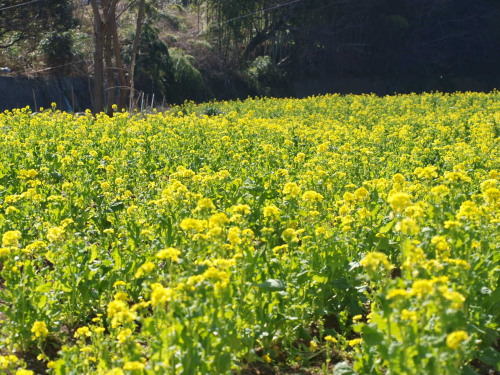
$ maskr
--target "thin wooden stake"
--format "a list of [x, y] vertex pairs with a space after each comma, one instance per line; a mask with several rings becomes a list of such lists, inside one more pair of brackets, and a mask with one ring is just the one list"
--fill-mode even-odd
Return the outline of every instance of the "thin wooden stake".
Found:
[[33, 110], [34, 112], [39, 110], [37, 104], [35, 92], [33, 88], [32, 87], [32, 91], [34, 103], [34, 108]]

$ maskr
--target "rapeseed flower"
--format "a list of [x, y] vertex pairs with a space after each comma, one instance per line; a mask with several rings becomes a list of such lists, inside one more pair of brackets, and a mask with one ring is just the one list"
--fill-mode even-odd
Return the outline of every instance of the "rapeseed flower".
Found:
[[309, 344], [309, 351], [312, 352], [316, 350], [317, 350], [318, 346], [318, 344], [316, 342], [311, 340]]
[[386, 298], [389, 299], [393, 299], [399, 297], [407, 297], [409, 294], [407, 290], [405, 289], [392, 289], [387, 293]]
[[461, 171], [457, 172], [458, 171], [455, 171], [451, 172], [445, 172], [444, 177], [445, 180], [451, 182], [455, 183], [464, 182], [469, 182], [473, 181], [471, 179], [465, 172]]
[[497, 188], [499, 184], [498, 180], [494, 179], [489, 179], [484, 181], [483, 181], [480, 186], [483, 193], [492, 188]]
[[434, 283], [432, 280], [424, 279], [413, 281], [411, 293], [419, 298], [423, 298], [431, 294], [434, 290]]
[[294, 157], [294, 162], [296, 163], [300, 163], [304, 162], [306, 155], [304, 153], [300, 152]]
[[191, 218], [186, 218], [188, 219], [183, 219], [180, 224], [180, 228], [186, 231], [190, 231], [191, 230], [197, 232], [202, 232], [207, 226], [207, 222], [206, 220], [202, 220]]
[[395, 229], [400, 231], [404, 234], [412, 235], [416, 235], [420, 232], [420, 228], [416, 221], [412, 218], [404, 218], [396, 224]]
[[422, 167], [418, 167], [414, 170], [414, 174], [418, 177], [422, 179], [432, 179], [438, 177], [437, 168], [438, 167], [432, 166], [428, 166], [423, 168]]
[[283, 194], [288, 195], [286, 196], [296, 197], [300, 195], [301, 191], [301, 190], [298, 185], [294, 182], [288, 182], [290, 183], [286, 183], [283, 189]]
[[327, 342], [334, 344], [338, 342], [338, 340], [334, 337], [330, 335], [328, 335], [324, 337], [324, 340]]
[[136, 370], [141, 370], [145, 368], [145, 364], [141, 362], [137, 361], [129, 361], [131, 362], [126, 362], [123, 367], [124, 370], [131, 370], [129, 371]]
[[352, 323], [357, 323], [363, 319], [361, 318], [363, 318], [361, 314], [360, 314], [353, 316], [352, 320], [354, 322]]
[[229, 219], [225, 213], [216, 213], [209, 218], [209, 226], [210, 228], [217, 227], [221, 227], [228, 223], [229, 223], [230, 220]]
[[129, 307], [127, 303], [121, 300], [114, 300], [109, 303], [107, 309], [107, 314], [110, 319], [111, 317], [111, 325], [114, 329], [122, 324], [129, 323], [133, 321], [137, 318], [137, 314], [129, 309]]
[[114, 300], [119, 300], [126, 301], [130, 300], [130, 298], [128, 294], [120, 291], [120, 292], [115, 293], [114, 298]]
[[361, 187], [354, 191], [354, 196], [357, 201], [363, 201], [368, 199], [369, 197], [369, 192], [365, 187]]
[[408, 320], [414, 322], [416, 322], [418, 317], [417, 312], [408, 310], [407, 309], [403, 309], [401, 312], [401, 319], [404, 320]]
[[302, 196], [302, 200], [308, 203], [311, 203], [320, 202], [325, 198], [321, 194], [314, 191], [306, 191]]
[[179, 256], [181, 253], [180, 251], [172, 247], [170, 247], [159, 251], [155, 256], [159, 259], [165, 260], [163, 259], [169, 259], [174, 262], [179, 262]]
[[120, 331], [117, 336], [117, 339], [119, 343], [123, 343], [127, 341], [132, 335], [133, 333], [131, 329], [127, 328], [125, 328]]
[[155, 264], [151, 262], [147, 262], [143, 264], [137, 269], [137, 270], [135, 274], [135, 278], [139, 278], [146, 274], [148, 274], [155, 268]]
[[199, 200], [196, 208], [195, 211], [204, 211], [202, 210], [211, 211], [216, 209], [216, 208], [211, 198], [203, 198]]
[[485, 198], [486, 202], [491, 203], [492, 203], [496, 202], [500, 200], [500, 191], [498, 188], [490, 187], [483, 193]]
[[34, 372], [32, 370], [22, 369], [18, 369], [15, 374], [16, 375], [34, 375]]
[[348, 341], [348, 345], [352, 347], [354, 347], [358, 345], [362, 342], [362, 339], [358, 338], [354, 338], [356, 339], [352, 339]]
[[370, 252], [360, 261], [360, 265], [364, 267], [368, 271], [372, 273], [376, 272], [380, 267], [384, 268], [385, 270], [389, 270], [393, 267], [388, 258], [386, 254], [379, 252], [373, 251], [375, 252]]
[[452, 302], [451, 308], [455, 309], [460, 309], [465, 301], [466, 300], [464, 296], [460, 293], [449, 289], [445, 286], [442, 286], [438, 288], [443, 297], [448, 300]]
[[474, 220], [478, 219], [481, 215], [481, 213], [478, 208], [476, 204], [472, 201], [468, 200], [461, 204], [460, 208], [456, 216], [458, 220], [462, 219], [463, 220]]
[[460, 331], [455, 331], [449, 334], [448, 335], [446, 339], [446, 345], [450, 348], [454, 350], [457, 350], [461, 345], [461, 344], [469, 339], [469, 336], [467, 332], [459, 330]]
[[19, 241], [21, 238], [21, 232], [17, 230], [13, 230], [15, 231], [8, 231], [3, 234], [2, 239], [2, 246], [7, 247], [18, 247], [19, 245]]
[[170, 288], [166, 288], [162, 286], [162, 285], [158, 283], [155, 283], [151, 285], [152, 290], [151, 297], [151, 304], [154, 306], [163, 306], [173, 298], [175, 294], [174, 290]]
[[398, 173], [394, 175], [392, 179], [395, 183], [400, 184], [402, 184], [405, 180], [405, 176], [400, 173]]
[[282, 232], [282, 236], [281, 236], [284, 241], [288, 243], [297, 242], [299, 241], [299, 237], [298, 236], [304, 231], [302, 230], [296, 230], [292, 228], [287, 228]]
[[48, 336], [49, 332], [45, 323], [46, 322], [40, 321], [36, 321], [33, 325], [31, 329], [31, 331], [34, 335], [33, 334], [34, 338], [42, 338], [42, 339]]
[[51, 243], [60, 241], [63, 237], [66, 231], [65, 230], [63, 227], [52, 227], [47, 230], [47, 238]]
[[84, 326], [77, 329], [74, 335], [75, 338], [86, 337], [91, 337], [92, 334], [89, 328], [90, 327]]
[[267, 218], [274, 220], [280, 219], [279, 218], [280, 212], [279, 208], [274, 205], [270, 205], [265, 207], [264, 206], [263, 213], [264, 217]]
[[234, 213], [237, 214], [242, 215], [246, 215], [250, 214], [251, 210], [250, 206], [246, 204], [238, 204], [240, 205], [235, 205], [230, 208], [229, 210]]
[[228, 239], [232, 246], [233, 245], [238, 245], [242, 243], [241, 232], [240, 228], [236, 227], [230, 227], [228, 231]]
[[398, 212], [403, 212], [407, 207], [411, 205], [411, 198], [409, 194], [402, 192], [395, 192], [391, 194], [390, 194], [387, 200], [387, 201], [390, 205], [393, 211]]
[[[63, 317], [78, 327], [70, 339], [59, 330], [30, 332], [34, 318], [23, 329], [26, 311], [6, 311], [0, 323], [3, 350], [24, 350], [22, 337], [32, 335], [39, 346], [49, 335], [65, 346], [48, 366], [66, 372], [77, 368], [116, 375], [147, 372], [174, 372], [180, 369], [179, 353], [198, 352], [188, 371], [195, 373], [221, 368], [219, 372], [230, 372], [241, 359], [240, 354], [256, 348], [254, 340], [241, 341], [236, 349], [230, 337], [252, 334], [264, 349], [261, 361], [270, 362], [281, 357], [273, 343], [296, 340], [282, 336], [296, 330], [297, 320], [279, 317], [298, 317], [304, 326], [310, 326], [332, 298], [341, 304], [363, 305], [371, 314], [354, 317], [354, 331], [383, 338], [357, 347], [351, 357], [358, 371], [397, 373], [418, 363], [420, 372], [457, 373], [480, 352], [480, 344], [459, 327], [473, 326], [486, 331], [491, 322], [489, 290], [494, 284], [500, 179], [496, 127], [500, 119], [494, 105], [499, 93], [451, 95], [430, 94], [386, 97], [333, 95], [300, 99], [213, 103], [221, 108], [220, 116], [199, 116], [199, 108], [188, 102], [178, 113], [97, 115], [73, 116], [58, 111], [31, 115], [25, 109], [0, 114], [0, 177], [0, 250], [5, 306], [20, 306], [16, 301], [27, 289], [40, 297], [33, 302], [39, 319]], [[345, 351], [346, 331], [307, 341], [304, 350], [324, 351], [328, 361], [333, 347]], [[21, 359], [16, 363], [0, 355], [0, 371], [12, 373], [25, 365]], [[61, 307], [57, 302], [66, 294], [82, 304]], [[97, 313], [100, 297], [111, 296], [102, 317]], [[344, 279], [361, 293], [351, 293], [341, 284]], [[439, 359], [430, 371], [429, 354]], [[349, 321], [346, 311], [338, 316], [340, 323]], [[264, 322], [248, 308], [265, 313]], [[18, 229], [22, 236], [6, 235]], [[401, 268], [392, 270], [391, 259]], [[38, 360], [49, 361], [41, 353]]]
[[105, 373], [105, 375], [124, 375], [124, 373], [122, 369], [120, 368], [114, 368], [110, 370]]

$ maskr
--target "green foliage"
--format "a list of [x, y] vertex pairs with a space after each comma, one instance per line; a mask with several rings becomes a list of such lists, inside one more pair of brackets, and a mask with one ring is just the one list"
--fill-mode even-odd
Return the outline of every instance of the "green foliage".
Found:
[[186, 54], [182, 49], [174, 48], [169, 50], [172, 61], [172, 68], [173, 80], [170, 86], [172, 92], [167, 94], [167, 96], [172, 102], [179, 103], [185, 99], [192, 100], [202, 100], [208, 96], [208, 89], [200, 72], [193, 65], [194, 60], [192, 56]]
[[72, 34], [69, 32], [60, 33], [56, 32], [52, 32], [47, 37], [43, 39], [40, 46], [45, 56], [45, 62], [48, 66], [53, 67], [59, 66], [61, 69], [56, 70], [59, 72], [66, 70], [63, 65], [70, 63], [73, 58], [73, 41]]
[[76, 21], [72, 14], [73, 8], [72, 3], [66, 0], [39, 0], [20, 4], [19, 0], [3, 0], [0, 4], [0, 8], [6, 8], [0, 12], [0, 47], [4, 47], [12, 45], [25, 40], [36, 46], [40, 40], [42, 35], [48, 32], [64, 32], [76, 26]]
[[195, 39], [189, 39], [188, 42], [189, 46], [195, 49], [197, 49], [207, 51], [213, 51], [213, 47], [209, 42], [205, 40]]
[[[224, 114], [224, 113], [219, 107], [216, 103], [210, 103], [208, 104], [202, 105], [199, 107], [199, 111], [200, 115], [213, 116], [218, 116]], [[183, 106], [188, 108], [188, 105]]]
[[[208, 98], [208, 92], [201, 73], [193, 66], [194, 60], [193, 56], [187, 54], [184, 50], [177, 48], [168, 48], [166, 43], [159, 39], [159, 30], [150, 24], [146, 24], [143, 29], [137, 62], [136, 75], [136, 86], [138, 90], [149, 94], [153, 93], [160, 97], [164, 97], [169, 103], [181, 103], [185, 100], [202, 100]], [[129, 61], [130, 49], [126, 51], [125, 62]]]
[[137, 57], [136, 80], [138, 83], [137, 88], [148, 93], [153, 93], [167, 97], [171, 89], [173, 78], [172, 68], [173, 68], [172, 62], [167, 45], [158, 38], [158, 30], [150, 24], [146, 24], [143, 28], [139, 53]]
[[249, 86], [255, 91], [255, 94], [262, 96], [279, 96], [287, 86], [287, 82], [285, 74], [282, 69], [273, 62], [270, 56], [259, 56], [252, 62], [246, 71]]
[[180, 18], [172, 14], [165, 12], [158, 15], [158, 20], [163, 21], [172, 29], [175, 30], [179, 30], [181, 27], [181, 22]]

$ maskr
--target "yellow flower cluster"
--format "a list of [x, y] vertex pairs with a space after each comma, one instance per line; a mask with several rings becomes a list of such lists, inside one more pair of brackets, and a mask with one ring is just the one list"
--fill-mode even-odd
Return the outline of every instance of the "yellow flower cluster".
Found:
[[137, 318], [137, 314], [134, 311], [130, 310], [129, 305], [124, 301], [119, 299], [115, 299], [108, 304], [107, 309], [107, 315], [111, 320], [111, 324], [113, 328], [115, 328], [121, 325], [132, 322]]
[[[53, 109], [34, 114], [27, 108], [0, 113], [0, 319], [3, 354], [33, 351], [53, 374], [234, 373], [245, 360], [296, 366], [286, 352], [301, 350], [311, 359], [351, 358], [357, 373], [461, 373], [499, 332], [493, 305], [497, 292], [500, 203], [499, 92], [484, 93], [400, 95], [386, 97], [326, 95], [301, 99], [253, 99], [196, 105], [188, 102], [165, 113], [74, 115]], [[26, 367], [6, 354], [0, 357], [0, 371], [13, 373]], [[58, 354], [46, 353], [49, 339], [62, 345]]]
[[461, 344], [469, 339], [469, 335], [464, 331], [454, 331], [447, 336], [446, 341], [447, 346], [452, 349], [455, 350], [459, 348]]
[[169, 259], [175, 262], [179, 262], [179, 256], [181, 253], [180, 251], [174, 248], [170, 247], [159, 251], [155, 256], [159, 259]]
[[367, 271], [371, 273], [375, 273], [380, 267], [386, 270], [386, 271], [391, 269], [392, 265], [389, 260], [386, 254], [378, 252], [370, 252], [360, 261], [360, 265], [367, 269]]
[[36, 321], [33, 325], [31, 329], [31, 331], [34, 335], [35, 338], [40, 338], [42, 339], [46, 337], [49, 333], [45, 322], [41, 321]]
[[2, 239], [2, 246], [7, 247], [15, 247], [19, 246], [19, 241], [21, 238], [21, 232], [16, 230], [17, 231], [8, 231], [3, 234]]

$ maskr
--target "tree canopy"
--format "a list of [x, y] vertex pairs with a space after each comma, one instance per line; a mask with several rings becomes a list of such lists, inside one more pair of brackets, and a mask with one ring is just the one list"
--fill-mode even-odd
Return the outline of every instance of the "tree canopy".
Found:
[[[114, 103], [120, 108], [133, 107], [138, 91], [146, 90], [175, 102], [209, 99], [212, 92], [225, 93], [219, 98], [253, 95], [288, 95], [287, 90], [293, 80], [330, 77], [373, 77], [384, 79], [407, 77], [418, 80], [440, 77], [469, 77], [484, 74], [497, 75], [500, 57], [500, 3], [496, 0], [181, 0], [0, 0], [0, 53], [19, 43], [21, 52], [33, 46], [42, 46], [48, 66], [74, 66], [73, 57], [77, 54], [87, 69], [84, 74], [92, 77], [94, 85], [94, 107], [98, 111], [111, 108]], [[49, 68], [52, 73], [71, 74], [71, 68], [60, 70]], [[73, 43], [76, 34], [80, 40], [79, 45]], [[224, 95], [236, 87], [236, 94]]]
[[76, 21], [73, 15], [73, 7], [71, 1], [67, 0], [0, 0], [0, 48], [8, 48], [19, 42], [27, 40], [35, 43], [40, 41], [43, 34], [52, 31], [61, 32], [66, 30], [75, 26]]
[[479, 68], [495, 70], [500, 57], [500, 31], [499, 27], [500, 3], [489, 0], [425, 0], [416, 2], [408, 0], [235, 0], [205, 0], [205, 5], [208, 24], [217, 46], [223, 55], [230, 59], [248, 60], [261, 55], [270, 55], [276, 62], [285, 61], [293, 71], [326, 71], [359, 75], [384, 75], [397, 73], [412, 74], [469, 74]]

